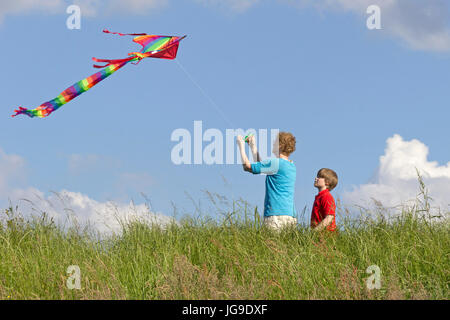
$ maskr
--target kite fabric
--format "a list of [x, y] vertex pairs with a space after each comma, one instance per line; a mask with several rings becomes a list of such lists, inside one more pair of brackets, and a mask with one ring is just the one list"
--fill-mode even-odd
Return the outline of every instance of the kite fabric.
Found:
[[34, 109], [19, 108], [12, 117], [22, 114], [28, 115], [30, 117], [37, 117], [42, 118], [46, 117], [58, 109], [62, 106], [78, 96], [109, 76], [130, 62], [137, 65], [142, 59], [147, 58], [175, 59], [178, 51], [179, 42], [186, 37], [168, 36], [142, 34], [126, 34], [111, 32], [107, 30], [103, 30], [103, 32], [124, 36], [128, 35], [133, 36], [137, 36], [132, 40], [142, 46], [142, 50], [138, 52], [130, 52], [128, 58], [112, 60], [92, 58], [96, 62], [106, 63], [104, 66], [94, 65], [95, 68], [102, 68], [104, 69], [76, 83], [65, 90], [55, 98], [42, 104], [38, 107]]

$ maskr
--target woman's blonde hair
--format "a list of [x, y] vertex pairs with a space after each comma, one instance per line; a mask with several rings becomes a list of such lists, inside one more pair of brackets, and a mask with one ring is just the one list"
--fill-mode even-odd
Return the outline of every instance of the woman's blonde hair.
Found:
[[282, 153], [288, 156], [295, 151], [296, 139], [290, 132], [279, 132], [278, 138], [279, 146], [278, 144], [279, 149], [279, 153]]

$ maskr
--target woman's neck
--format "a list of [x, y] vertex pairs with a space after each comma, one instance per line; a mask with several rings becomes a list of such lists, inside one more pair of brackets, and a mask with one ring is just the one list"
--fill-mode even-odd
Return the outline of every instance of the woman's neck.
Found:
[[288, 157], [289, 156], [284, 155], [286, 154], [280, 153], [279, 156], [279, 158], [286, 159], [284, 160], [289, 160]]

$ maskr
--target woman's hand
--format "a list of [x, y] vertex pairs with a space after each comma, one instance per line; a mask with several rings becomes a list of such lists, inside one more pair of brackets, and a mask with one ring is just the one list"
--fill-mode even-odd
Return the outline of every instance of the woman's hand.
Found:
[[236, 141], [239, 146], [245, 146], [245, 142], [243, 136], [239, 135], [236, 137]]
[[248, 137], [247, 140], [248, 143], [250, 147], [252, 147], [256, 146], [256, 139], [254, 135], [252, 135]]

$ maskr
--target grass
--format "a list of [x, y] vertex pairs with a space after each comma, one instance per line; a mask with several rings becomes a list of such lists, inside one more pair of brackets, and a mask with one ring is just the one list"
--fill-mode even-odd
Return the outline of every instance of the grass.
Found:
[[[421, 211], [430, 209], [427, 201], [422, 206], [403, 210], [401, 214], [389, 220], [380, 215], [375, 218], [362, 214], [357, 218], [348, 219], [344, 210], [338, 209], [338, 234], [313, 233], [306, 224], [277, 233], [261, 227], [261, 219], [256, 208], [250, 213], [246, 205], [244, 212], [233, 203], [233, 209], [220, 221], [207, 218], [184, 218], [178, 223], [163, 227], [136, 222], [124, 224], [121, 234], [100, 238], [88, 230], [60, 227], [45, 215], [28, 219], [23, 219], [15, 207], [2, 212], [4, 222], [0, 228], [0, 299], [307, 299], [449, 299], [449, 263], [450, 243], [448, 220], [435, 221]], [[69, 276], [66, 272], [69, 265], [78, 265], [81, 271], [81, 289], [68, 290], [67, 283]], [[373, 264], [381, 269], [381, 288], [368, 290], [366, 282], [369, 275], [365, 270]]]

